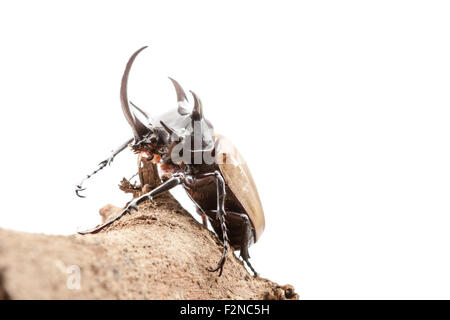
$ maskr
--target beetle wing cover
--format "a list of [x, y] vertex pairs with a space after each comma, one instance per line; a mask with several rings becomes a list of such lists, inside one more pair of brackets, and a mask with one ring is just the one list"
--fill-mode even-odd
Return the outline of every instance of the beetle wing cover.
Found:
[[265, 227], [265, 221], [263, 209], [255, 183], [248, 167], [245, 161], [237, 149], [229, 140], [222, 136], [216, 134], [216, 138], [218, 140], [216, 156], [220, 170], [225, 180], [229, 187], [246, 211], [255, 229], [255, 242], [257, 241], [263, 232]]

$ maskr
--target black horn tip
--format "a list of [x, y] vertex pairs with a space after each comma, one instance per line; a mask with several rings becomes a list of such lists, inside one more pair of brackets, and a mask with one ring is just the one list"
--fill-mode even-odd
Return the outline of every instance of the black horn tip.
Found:
[[186, 115], [190, 113], [185, 109], [185, 105], [187, 104], [188, 100], [188, 99], [184, 90], [178, 82], [174, 79], [170, 77], [168, 77], [171, 81], [175, 89], [177, 95], [178, 109], [178, 113], [181, 115]]
[[197, 95], [191, 90], [190, 91], [194, 99], [194, 105], [192, 113], [193, 118], [197, 119], [195, 120], [201, 120], [199, 119], [203, 118], [203, 109], [201, 101]]
[[172, 78], [173, 77], [168, 77], [171, 81], [173, 85], [175, 88], [177, 95], [177, 99], [178, 103], [181, 103], [188, 100], [183, 88], [182, 87], [179, 83], [179, 82]]

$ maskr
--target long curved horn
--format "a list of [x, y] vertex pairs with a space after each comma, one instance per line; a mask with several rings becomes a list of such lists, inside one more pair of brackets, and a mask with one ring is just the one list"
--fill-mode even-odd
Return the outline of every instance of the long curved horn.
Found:
[[120, 93], [120, 97], [122, 109], [125, 116], [128, 122], [132, 128], [136, 142], [141, 139], [143, 135], [147, 134], [150, 128], [143, 123], [134, 115], [130, 109], [127, 93], [127, 85], [130, 71], [133, 63], [137, 55], [143, 50], [147, 48], [147, 46], [144, 46], [133, 54], [130, 58], [126, 66], [122, 79]]
[[201, 100], [198, 97], [193, 91], [190, 91], [194, 99], [194, 105], [192, 113], [192, 119], [195, 120], [199, 120], [203, 118], [203, 109]]
[[188, 102], [188, 100], [184, 91], [180, 84], [175, 80], [173, 78], [169, 77], [169, 78], [174, 86], [176, 91], [177, 96], [178, 108], [178, 113], [182, 115], [185, 115], [189, 113], [184, 107]]

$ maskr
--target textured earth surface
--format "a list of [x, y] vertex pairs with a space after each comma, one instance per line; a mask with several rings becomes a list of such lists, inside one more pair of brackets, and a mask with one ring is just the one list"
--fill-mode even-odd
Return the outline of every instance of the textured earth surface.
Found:
[[[242, 262], [230, 251], [221, 277], [207, 271], [207, 268], [215, 267], [221, 256], [222, 245], [215, 235], [194, 219], [169, 195], [157, 197], [153, 203], [145, 202], [140, 205], [138, 212], [134, 211], [99, 233], [90, 235], [55, 236], [0, 230], [0, 299], [299, 299], [290, 285], [281, 286], [267, 279], [252, 276], [245, 268]], [[108, 205], [100, 210], [103, 219], [108, 219], [121, 209]]]

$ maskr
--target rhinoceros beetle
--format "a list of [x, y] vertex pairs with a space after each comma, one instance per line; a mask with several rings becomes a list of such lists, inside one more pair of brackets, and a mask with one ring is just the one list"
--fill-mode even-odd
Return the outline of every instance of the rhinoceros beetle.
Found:
[[[229, 246], [236, 250], [240, 250], [240, 255], [256, 276], [257, 274], [249, 261], [248, 247], [258, 240], [264, 230], [265, 222], [263, 210], [256, 186], [245, 161], [230, 141], [215, 132], [211, 123], [204, 117], [202, 103], [196, 94], [190, 90], [193, 100], [193, 107], [190, 111], [189, 102], [185, 92], [178, 82], [171, 78], [177, 97], [177, 108], [153, 120], [141, 109], [129, 101], [127, 94], [127, 86], [130, 70], [137, 55], [147, 47], [142, 47], [131, 56], [126, 66], [122, 79], [120, 93], [122, 110], [133, 132], [133, 136], [115, 150], [109, 158], [101, 162], [96, 170], [85, 178], [77, 187], [76, 194], [83, 197], [80, 192], [86, 189], [81, 186], [83, 182], [112, 162], [115, 156], [129, 145], [136, 153], [150, 158], [157, 157], [160, 169], [168, 178], [160, 185], [149, 192], [132, 200], [118, 216], [93, 229], [78, 233], [82, 234], [95, 233], [118, 220], [133, 209], [138, 211], [138, 204], [159, 194], [177, 186], [182, 185], [196, 206], [198, 212], [208, 219], [217, 235], [223, 242], [223, 250], [221, 258], [216, 268], [207, 270], [214, 272], [219, 271], [219, 277], [222, 273]], [[147, 120], [139, 120], [138, 114]]]

